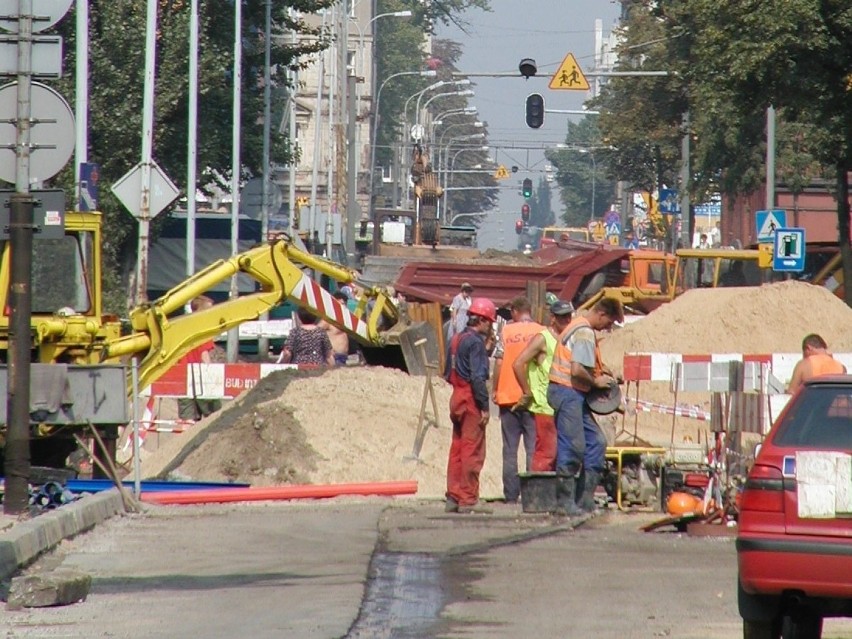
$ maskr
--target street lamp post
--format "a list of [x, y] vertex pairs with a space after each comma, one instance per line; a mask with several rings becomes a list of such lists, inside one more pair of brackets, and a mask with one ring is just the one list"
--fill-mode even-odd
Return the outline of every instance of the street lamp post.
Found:
[[[379, 112], [381, 93], [385, 85], [391, 80], [397, 77], [409, 75], [418, 75], [422, 77], [435, 77], [437, 73], [434, 69], [425, 71], [407, 71], [395, 73], [387, 77], [380, 86], [377, 92], [373, 112], [373, 126], [371, 140], [370, 179], [369, 185], [370, 195], [370, 206], [374, 208], [374, 198], [375, 194], [374, 187], [375, 159], [376, 144], [378, 128], [380, 123], [380, 116]], [[376, 235], [376, 230], [374, 227], [374, 239]]]
[[[461, 90], [463, 91], [446, 92], [437, 94], [428, 99], [423, 106], [423, 110], [428, 109], [428, 106], [431, 102], [440, 97], [453, 95], [460, 96], [470, 96], [475, 94], [472, 90]], [[422, 93], [418, 98], [415, 116], [415, 122], [419, 124], [421, 111], [420, 101], [422, 98]], [[448, 83], [457, 86], [465, 86], [470, 85], [470, 80], [459, 80]]]
[[[479, 120], [472, 123], [467, 123], [463, 122], [451, 124], [444, 128], [441, 134], [436, 147], [438, 149], [440, 157], [440, 150], [442, 147], [444, 135], [446, 135], [448, 131], [455, 127], [464, 125], [465, 126], [471, 126], [475, 128], [482, 128], [485, 124]], [[446, 173], [448, 167], [446, 163], [442, 162], [439, 156], [437, 161], [439, 176], [442, 170]]]
[[468, 107], [452, 109], [442, 112], [433, 119], [430, 125], [430, 134], [428, 138], [430, 141], [434, 141], [435, 133], [435, 128], [439, 125], [443, 124], [443, 118], [453, 115], [463, 114], [468, 115], [472, 115], [477, 113], [477, 107], [473, 106], [474, 107]]
[[[485, 134], [481, 132], [472, 134], [460, 136], [451, 137], [444, 151], [445, 156], [444, 159], [444, 166], [449, 167], [449, 151], [454, 141], [462, 140], [481, 139], [485, 138]], [[444, 202], [443, 204], [445, 218], [446, 216], [448, 201], [447, 181], [449, 174], [445, 172], [445, 185], [443, 197]]]

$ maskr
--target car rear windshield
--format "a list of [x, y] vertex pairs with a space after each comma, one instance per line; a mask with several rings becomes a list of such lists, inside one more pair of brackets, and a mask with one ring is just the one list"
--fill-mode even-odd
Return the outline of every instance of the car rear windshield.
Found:
[[799, 395], [778, 427], [772, 442], [777, 446], [792, 447], [822, 448], [852, 451], [852, 388], [848, 385], [807, 386]]

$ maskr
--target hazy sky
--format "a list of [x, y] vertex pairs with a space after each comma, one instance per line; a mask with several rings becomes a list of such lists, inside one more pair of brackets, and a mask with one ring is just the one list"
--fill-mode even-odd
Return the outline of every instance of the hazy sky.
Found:
[[[520, 78], [472, 78], [476, 94], [470, 98], [470, 104], [477, 107], [480, 120], [487, 122], [492, 147], [491, 156], [506, 166], [516, 165], [529, 173], [517, 173], [500, 184], [518, 187], [502, 190], [498, 206], [483, 223], [479, 234], [480, 248], [515, 249], [517, 241], [514, 229], [523, 199], [518, 192], [522, 178], [531, 177], [536, 185], [545, 166], [543, 151], [498, 148], [503, 141], [512, 141], [519, 145], [528, 142], [557, 144], [565, 141], [567, 120], [582, 117], [562, 114], [546, 114], [544, 126], [536, 130], [525, 127], [524, 102], [529, 93], [537, 92], [544, 96], [546, 109], [579, 110], [588, 94], [583, 91], [549, 90], [548, 83], [568, 53], [572, 53], [585, 72], [593, 66], [595, 18], [603, 20], [604, 38], [612, 30], [620, 13], [620, 3], [607, 0], [491, 0], [492, 12], [472, 11], [462, 16], [467, 23], [466, 33], [454, 27], [441, 29], [437, 36], [461, 42], [464, 52], [457, 65], [460, 71], [471, 73], [516, 72], [521, 58], [534, 58], [538, 67], [538, 75], [526, 81]], [[561, 212], [558, 190], [554, 190], [553, 209], [558, 217]]]

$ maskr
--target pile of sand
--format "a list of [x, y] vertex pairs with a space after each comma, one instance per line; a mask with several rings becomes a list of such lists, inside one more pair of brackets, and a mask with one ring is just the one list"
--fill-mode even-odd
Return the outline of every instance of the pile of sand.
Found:
[[[344, 367], [317, 373], [278, 372], [268, 377], [218, 416], [198, 425], [191, 451], [178, 453], [173, 446], [163, 453], [176, 461], [163, 463], [160, 453], [143, 461], [143, 475], [166, 475], [203, 481], [232, 481], [263, 485], [294, 483], [344, 483], [381, 481], [418, 480], [418, 497], [443, 497], [446, 489], [446, 463], [452, 431], [448, 416], [450, 386], [441, 379], [432, 380], [438, 407], [437, 427], [429, 427], [417, 462], [411, 458], [426, 377], [412, 377], [400, 371], [376, 367]], [[482, 497], [502, 496], [500, 423], [495, 417], [487, 426], [487, 457], [481, 477]], [[427, 403], [426, 417], [433, 422], [431, 403]]]
[[[268, 377], [220, 413], [196, 426], [193, 434], [142, 462], [146, 476], [169, 474], [200, 480], [248, 482], [255, 485], [290, 483], [341, 483], [417, 479], [420, 497], [439, 497], [444, 494], [447, 456], [451, 435], [448, 411], [450, 388], [442, 379], [433, 382], [438, 404], [438, 428], [429, 428], [418, 463], [406, 458], [412, 453], [425, 379], [384, 368], [353, 367], [329, 370], [323, 373], [280, 372]], [[624, 352], [737, 353], [798, 352], [804, 334], [820, 332], [835, 352], [852, 351], [852, 309], [822, 288], [792, 281], [755, 288], [695, 289], [638, 321], [605, 337], [601, 346], [606, 363], [620, 371]], [[638, 414], [638, 436], [658, 446], [670, 442], [674, 420], [676, 442], [687, 436], [694, 440], [709, 427], [709, 423], [652, 413]], [[501, 496], [501, 438], [499, 421], [495, 415], [487, 428], [487, 460], [482, 475], [482, 496]], [[667, 382], [642, 383], [639, 398], [664, 404], [674, 403]], [[678, 401], [709, 410], [710, 393], [681, 393]], [[633, 418], [612, 417], [605, 426], [633, 430]]]
[[824, 288], [797, 281], [788, 281], [759, 287], [694, 289], [658, 309], [641, 320], [618, 330], [602, 341], [603, 357], [613, 365], [620, 367], [624, 352], [666, 352], [690, 354], [717, 353], [800, 353], [802, 337], [810, 333], [818, 333], [824, 337], [832, 350], [843, 353], [852, 349], [852, 309]]

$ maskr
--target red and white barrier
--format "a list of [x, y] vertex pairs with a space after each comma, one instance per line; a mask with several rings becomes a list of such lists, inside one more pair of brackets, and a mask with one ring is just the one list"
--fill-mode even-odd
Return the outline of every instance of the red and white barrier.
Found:
[[636, 410], [644, 412], [655, 412], [669, 415], [673, 415], [695, 419], [701, 421], [710, 421], [711, 417], [710, 412], [695, 406], [686, 406], [682, 405], [672, 406], [661, 404], [639, 399], [625, 398], [625, 403]]
[[[801, 353], [752, 354], [734, 353], [700, 354], [661, 353], [626, 353], [623, 362], [623, 378], [628, 381], [670, 381], [672, 376], [672, 364], [694, 362], [703, 363], [738, 361], [764, 363], [769, 364], [773, 375], [779, 380], [788, 381], [796, 364], [802, 357]], [[852, 372], [852, 353], [839, 353], [832, 356], [844, 364]]]
[[208, 364], [196, 364], [176, 365], [147, 388], [142, 391], [141, 395], [163, 397], [194, 397], [206, 399], [217, 399], [234, 398], [246, 390], [253, 388], [263, 377], [277, 370], [298, 369], [300, 365], [290, 364], [274, 364], [244, 363], [227, 364], [223, 363], [212, 363]]

